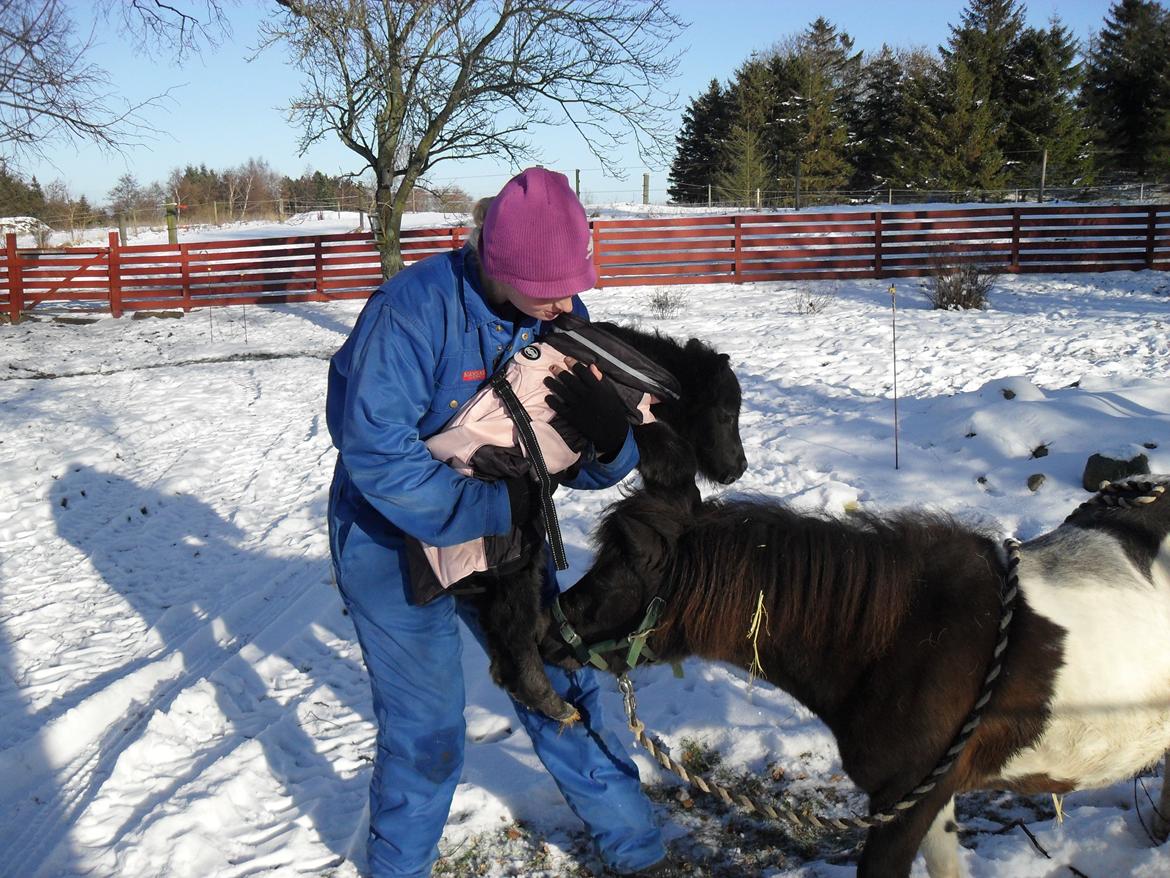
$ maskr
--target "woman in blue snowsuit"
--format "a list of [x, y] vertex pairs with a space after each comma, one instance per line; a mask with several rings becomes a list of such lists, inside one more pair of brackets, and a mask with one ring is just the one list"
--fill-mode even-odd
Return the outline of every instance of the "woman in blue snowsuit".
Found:
[[[540, 335], [542, 324], [567, 311], [587, 316], [577, 294], [594, 286], [596, 277], [589, 254], [589, 227], [583, 208], [563, 175], [532, 167], [508, 182], [487, 211], [478, 246], [426, 259], [398, 273], [373, 294], [329, 368], [327, 425], [339, 454], [329, 500], [330, 545], [337, 582], [356, 630], [371, 682], [378, 735], [370, 797], [369, 863], [373, 876], [429, 876], [463, 762], [465, 730], [459, 616], [482, 641], [477, 619], [448, 595], [421, 606], [411, 605], [405, 535], [439, 547], [511, 530], [514, 521], [531, 515], [530, 491], [524, 479], [489, 482], [466, 477], [431, 457], [425, 443], [503, 362]], [[550, 666], [547, 671], [559, 695], [577, 706], [583, 721], [567, 729], [517, 704], [515, 709], [537, 752], [573, 811], [584, 821], [605, 864], [619, 874], [666, 875], [665, 850], [634, 766], [616, 736], [604, 728], [597, 682], [590, 670], [567, 672]], [[569, 487], [593, 489], [614, 485], [636, 465], [637, 453], [620, 400], [608, 384], [581, 373], [565, 372], [551, 401], [594, 450]], [[555, 593], [555, 579], [550, 572], [546, 587]]]

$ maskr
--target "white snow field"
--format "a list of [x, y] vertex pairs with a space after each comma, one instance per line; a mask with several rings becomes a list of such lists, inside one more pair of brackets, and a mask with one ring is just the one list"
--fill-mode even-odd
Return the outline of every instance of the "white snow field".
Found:
[[[360, 874], [373, 727], [361, 656], [331, 580], [323, 514], [334, 457], [323, 419], [327, 359], [347, 334], [360, 302], [198, 310], [178, 319], [101, 319], [85, 326], [42, 319], [0, 329], [0, 876], [207, 876]], [[1094, 451], [1148, 455], [1152, 471], [1170, 472], [1170, 275], [1120, 272], [997, 278], [985, 312], [930, 311], [918, 281], [897, 282], [899, 469], [895, 469], [891, 301], [884, 281], [609, 289], [585, 295], [595, 317], [652, 326], [676, 336], [700, 336], [730, 355], [744, 388], [743, 434], [751, 467], [732, 491], [766, 494], [808, 509], [943, 508], [1026, 539], [1053, 527], [1088, 496], [1079, 483], [1084, 460]], [[468, 759], [449, 819], [437, 874], [597, 875], [579, 825], [536, 760], [504, 697], [487, 679], [485, 656], [466, 639]], [[663, 667], [636, 671], [641, 717], [675, 750], [721, 761], [720, 770], [814, 807], [860, 808], [825, 728], [788, 696], [731, 668], [691, 660], [681, 681]], [[1153, 848], [1142, 828], [1160, 784], [1160, 767], [1133, 783], [1068, 796], [1060, 824], [1047, 797], [974, 796], [960, 806], [964, 869], [975, 878], [1041, 878], [1079, 874], [1095, 877], [1170, 875], [1170, 848]], [[673, 848], [692, 875], [847, 877], [859, 838], [804, 837], [693, 799], [638, 750], [637, 759]], [[591, 528], [618, 490], [557, 494], [574, 580], [589, 563]], [[664, 293], [682, 302], [675, 317], [655, 317], [650, 298]], [[620, 697], [607, 679], [609, 720], [622, 726]], [[1022, 819], [1049, 859], [1011, 822]], [[1035, 493], [1024, 484], [1036, 472], [1047, 478]]]

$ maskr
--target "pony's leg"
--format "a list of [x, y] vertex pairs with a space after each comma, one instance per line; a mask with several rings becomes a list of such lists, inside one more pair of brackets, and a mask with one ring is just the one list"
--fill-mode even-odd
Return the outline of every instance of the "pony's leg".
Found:
[[541, 633], [540, 596], [541, 583], [539, 570], [530, 570], [512, 577], [499, 577], [478, 605], [480, 626], [491, 662], [490, 669], [493, 680], [527, 708], [562, 722], [568, 722], [579, 718], [576, 709], [557, 695], [545, 672], [538, 648], [538, 637]]
[[953, 796], [938, 813], [923, 840], [920, 850], [925, 859], [927, 871], [930, 878], [959, 878], [958, 841], [954, 800]]
[[[906, 813], [889, 823], [873, 828], [869, 831], [858, 867], [857, 878], [908, 878], [915, 857], [923, 841], [937, 816], [951, 800], [952, 791], [949, 786], [937, 788]], [[938, 878], [932, 871], [931, 878]]]
[[1170, 835], [1170, 749], [1164, 754], [1162, 786], [1157, 811], [1153, 816], [1152, 825], [1152, 834], [1158, 844], [1165, 842]]

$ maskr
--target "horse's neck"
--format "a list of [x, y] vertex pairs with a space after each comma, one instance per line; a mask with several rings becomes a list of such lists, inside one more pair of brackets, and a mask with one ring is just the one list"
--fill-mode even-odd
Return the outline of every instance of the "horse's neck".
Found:
[[[784, 598], [782, 591], [763, 596], [734, 610], [707, 612], [677, 595], [668, 601], [659, 629], [659, 638], [652, 643], [668, 661], [691, 655], [736, 666], [749, 674], [791, 694], [820, 717], [827, 720], [838, 715], [868, 666], [857, 658], [848, 633], [831, 630], [828, 636], [811, 643], [800, 630], [784, 630], [777, 625], [779, 613], [768, 605]], [[707, 593], [714, 594], [719, 590], [715, 587]]]

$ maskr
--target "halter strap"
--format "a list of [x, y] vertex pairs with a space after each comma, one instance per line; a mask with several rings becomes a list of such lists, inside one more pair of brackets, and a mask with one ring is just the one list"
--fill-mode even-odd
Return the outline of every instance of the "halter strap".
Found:
[[572, 651], [576, 659], [583, 664], [590, 664], [603, 671], [609, 670], [609, 664], [603, 656], [608, 653], [626, 651], [625, 659], [628, 669], [633, 669], [643, 657], [650, 662], [657, 661], [657, 656], [647, 645], [648, 638], [653, 631], [664, 605], [663, 597], [655, 596], [650, 603], [638, 627], [632, 632], [624, 637], [602, 641], [587, 645], [569, 621], [561, 606], [558, 594], [551, 607], [551, 611], [558, 624], [561, 638]]

